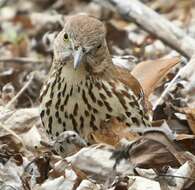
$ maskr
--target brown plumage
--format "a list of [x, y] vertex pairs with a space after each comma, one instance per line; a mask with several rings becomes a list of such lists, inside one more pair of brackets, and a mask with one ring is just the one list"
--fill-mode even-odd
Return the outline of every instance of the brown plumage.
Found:
[[150, 124], [148, 116], [144, 109], [143, 91], [139, 83], [127, 70], [116, 67], [113, 63], [105, 40], [105, 29], [103, 23], [94, 18], [82, 15], [78, 15], [76, 16], [72, 16], [67, 20], [63, 30], [58, 35], [54, 43], [54, 59], [52, 67], [41, 93], [41, 116], [43, 124], [51, 137], [58, 136], [62, 131], [73, 130], [80, 134], [85, 140], [90, 141], [90, 133], [97, 130], [100, 126], [101, 122], [112, 117], [122, 120], [129, 126], [149, 126]]

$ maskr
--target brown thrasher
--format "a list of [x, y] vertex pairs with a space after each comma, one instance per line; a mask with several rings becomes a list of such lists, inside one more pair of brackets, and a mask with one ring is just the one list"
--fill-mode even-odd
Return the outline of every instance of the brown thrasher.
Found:
[[149, 126], [150, 122], [147, 113], [144, 109], [144, 98], [142, 88], [138, 82], [127, 70], [117, 67], [112, 63], [112, 59], [108, 49], [105, 37], [105, 29], [103, 23], [94, 18], [82, 15], [76, 15], [68, 18], [62, 31], [59, 33], [54, 42], [54, 60], [48, 77], [42, 90], [41, 97], [41, 114], [42, 122], [45, 127], [47, 132], [52, 139], [67, 130], [71, 130], [75, 131], [88, 142], [91, 142], [90, 134], [98, 130], [102, 121], [114, 117], [125, 122], [126, 125], [130, 127]]

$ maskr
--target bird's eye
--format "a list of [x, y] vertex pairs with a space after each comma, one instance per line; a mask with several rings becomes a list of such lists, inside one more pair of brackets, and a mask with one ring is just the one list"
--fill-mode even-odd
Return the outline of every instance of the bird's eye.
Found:
[[97, 47], [97, 49], [100, 49], [102, 45], [103, 44], [99, 44]]
[[66, 32], [63, 37], [64, 39], [64, 41], [68, 41], [68, 34]]

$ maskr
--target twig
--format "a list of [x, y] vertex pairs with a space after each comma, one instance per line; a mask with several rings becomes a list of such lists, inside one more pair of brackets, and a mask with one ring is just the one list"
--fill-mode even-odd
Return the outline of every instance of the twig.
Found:
[[153, 110], [153, 112], [156, 108], [163, 100], [174, 84], [175, 84], [176, 80], [184, 74], [185, 74], [185, 73], [188, 68], [192, 63], [193, 62], [195, 61], [195, 53], [190, 60], [184, 67], [180, 69], [176, 75], [168, 85], [167, 87], [156, 102], [154, 103]]
[[178, 73], [176, 75], [168, 85], [167, 87], [163, 92], [156, 102], [155, 102], [153, 107], [152, 110], [154, 111], [158, 105], [162, 102], [164, 98], [170, 90], [171, 88], [175, 83], [175, 82], [178, 78], [180, 76], [181, 70], [185, 68], [185, 67], [181, 69], [180, 69]]
[[[195, 178], [191, 177], [181, 176], [177, 175], [165, 174], [155, 174], [157, 175], [156, 178], [163, 177], [171, 177], [185, 179], [191, 180], [195, 181]], [[147, 179], [155, 179], [153, 177], [141, 176], [142, 177], [143, 177]], [[135, 176], [134, 174], [133, 176]]]
[[19, 143], [20, 141], [23, 146], [24, 146], [24, 144], [22, 138], [19, 136], [12, 130], [8, 128], [1, 123], [0, 122], [0, 127], [7, 131], [7, 132], [11, 134], [15, 137], [17, 137], [15, 138], [19, 140]]
[[188, 58], [190, 58], [193, 54], [195, 50], [195, 40], [189, 36], [181, 29], [169, 21], [164, 17], [160, 15], [139, 1], [137, 0], [104, 0], [106, 1], [98, 0], [94, 0], [95, 2], [107, 7], [111, 9], [115, 8], [123, 17], [125, 19], [129, 21], [133, 21], [145, 30], [160, 39], [168, 45], [179, 52], [184, 56]]
[[0, 58], [0, 62], [8, 63], [15, 62], [13, 63], [24, 64], [41, 64], [49, 62], [45, 60], [38, 60], [30, 58], [24, 57], [16, 57], [14, 58]]
[[179, 178], [191, 180], [195, 181], [195, 178], [191, 177], [181, 176], [176, 175], [164, 174], [158, 174], [158, 177], [170, 177]]
[[30, 78], [26, 83], [16, 95], [9, 101], [5, 107], [5, 109], [9, 109], [13, 104], [23, 93], [29, 86], [32, 82], [34, 77], [34, 72], [32, 72]]

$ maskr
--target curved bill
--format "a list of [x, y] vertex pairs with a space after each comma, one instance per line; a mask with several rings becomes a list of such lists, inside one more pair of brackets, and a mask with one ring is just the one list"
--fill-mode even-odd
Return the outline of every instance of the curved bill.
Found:
[[76, 50], [74, 50], [74, 56], [73, 54], [74, 60], [74, 69], [75, 69], [80, 65], [83, 55], [82, 47], [80, 47]]

